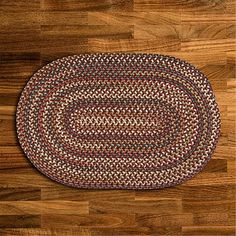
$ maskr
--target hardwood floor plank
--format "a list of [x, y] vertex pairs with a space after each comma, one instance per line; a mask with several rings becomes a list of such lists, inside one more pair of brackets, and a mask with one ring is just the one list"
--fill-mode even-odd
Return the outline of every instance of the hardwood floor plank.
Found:
[[58, 11], [60, 12], [50, 11], [43, 12], [39, 11], [32, 11], [25, 13], [24, 11], [20, 12], [5, 11], [4, 14], [0, 14], [0, 19], [2, 22], [2, 26], [14, 27], [18, 24], [27, 28], [39, 27], [41, 25], [85, 25], [88, 23], [87, 12], [76, 12]]
[[50, 235], [57, 236], [89, 236], [91, 235], [88, 229], [82, 229], [78, 228], [74, 229], [65, 229], [47, 228], [21, 228], [11, 229], [8, 228], [4, 229], [0, 229], [0, 234], [4, 235], [5, 236], [52, 236]]
[[182, 184], [184, 186], [188, 186], [205, 185], [209, 185], [216, 186], [224, 184], [229, 185], [235, 184], [236, 179], [234, 175], [230, 175], [222, 173], [218, 174], [212, 173], [205, 174], [199, 173], [199, 174], [189, 181]]
[[40, 17], [40, 25], [59, 25], [63, 26], [70, 25], [87, 25], [88, 21], [88, 13], [86, 12], [74, 11], [76, 12], [60, 11], [52, 11], [54, 10], [50, 11], [41, 12]]
[[56, 198], [56, 199], [61, 200], [75, 200], [90, 201], [97, 200], [102, 201], [107, 199], [108, 197], [110, 201], [130, 201], [134, 200], [134, 191], [126, 190], [80, 190], [63, 186], [57, 186], [59, 187], [49, 188], [41, 188], [42, 198], [42, 200], [52, 200]]
[[205, 66], [210, 64], [213, 65], [226, 65], [226, 52], [222, 51], [214, 51], [214, 57], [212, 57], [212, 52], [209, 50], [205, 50], [204, 53], [196, 50], [196, 51], [187, 52], [179, 51], [170, 51], [172, 52], [165, 51], [164, 53], [168, 55], [174, 56], [193, 64], [198, 67], [200, 67]]
[[[6, 119], [6, 120], [10, 119], [14, 119], [14, 118], [16, 111], [16, 107], [14, 106], [0, 106], [0, 120]], [[2, 91], [1, 85], [0, 87], [0, 91]]]
[[235, 193], [235, 189], [234, 188], [232, 183], [232, 185], [228, 185], [226, 186], [222, 184], [222, 185], [213, 186], [209, 185], [185, 186], [180, 185], [172, 188], [159, 190], [151, 190], [135, 191], [135, 201], [145, 201], [156, 202], [162, 199], [173, 199], [171, 200], [177, 199], [182, 200], [182, 198], [187, 199], [192, 199], [194, 195], [194, 199], [198, 200], [219, 200], [232, 199]]
[[29, 160], [27, 159], [23, 153], [18, 153], [20, 154], [14, 153], [0, 153], [0, 173], [7, 173], [10, 171], [18, 172], [16, 171], [19, 170], [25, 170], [29, 169], [31, 172], [32, 174], [33, 169], [31, 164]]
[[22, 0], [18, 1], [10, 0], [2, 0], [0, 3], [0, 10], [6, 11], [17, 12], [21, 12], [21, 11], [25, 12], [25, 10], [29, 11], [38, 10], [40, 7], [40, 0], [33, 0], [29, 2], [28, 0]]
[[[61, 38], [57, 36], [52, 36], [42, 35], [41, 46], [40, 50], [42, 55], [47, 54], [56, 54], [60, 53], [61, 56], [62, 52], [65, 55], [85, 53], [88, 52], [88, 39], [86, 38], [76, 38], [78, 37], [71, 35], [73, 36], [63, 37]], [[59, 57], [55, 58], [58, 59], [58, 58]]]
[[184, 226], [182, 229], [183, 235], [198, 235], [200, 234], [201, 236], [208, 235], [234, 235], [235, 233], [235, 227], [231, 226]]
[[225, 91], [225, 92], [218, 91], [220, 92], [215, 92], [216, 98], [219, 104], [221, 105], [225, 105], [230, 106], [231, 104], [235, 104], [236, 100], [236, 97], [234, 96], [229, 96], [228, 92]]
[[[180, 13], [172, 12], [134, 12], [136, 11], [129, 12], [121, 11], [119, 12], [88, 12], [88, 24], [91, 25], [106, 25], [104, 24], [111, 25], [121, 25], [119, 24], [126, 25], [145, 25], [147, 26], [165, 24], [180, 24]], [[153, 26], [154, 31], [156, 28], [156, 26]]]
[[222, 119], [222, 125], [221, 132], [229, 135], [230, 134], [235, 134], [235, 131], [236, 125], [234, 120], [228, 120], [230, 119], [225, 120], [227, 119]]
[[18, 155], [22, 154], [22, 150], [21, 150], [20, 146], [0, 146], [0, 155], [7, 154], [18, 154]]
[[122, 202], [122, 201], [117, 202], [107, 201], [90, 201], [89, 204], [89, 212], [92, 213], [101, 213], [105, 214], [110, 213], [117, 213], [115, 212], [124, 213], [128, 212], [131, 213], [164, 213], [162, 212], [169, 213], [180, 213], [182, 208], [181, 201], [177, 199], [168, 200], [170, 199], [162, 199], [157, 202], [143, 201], [126, 201]]
[[71, 0], [62, 0], [59, 2], [55, 0], [42, 0], [42, 8], [43, 10], [66, 11], [64, 10], [71, 11], [132, 11], [133, 9], [133, 1], [131, 0], [123, 1], [125, 0], [112, 0], [110, 1], [106, 0], [102, 0], [98, 2], [95, 2], [91, 0], [81, 0], [77, 1]]
[[226, 55], [227, 59], [227, 63], [230, 64], [235, 65], [236, 63], [236, 50], [230, 50], [232, 51], [227, 51]]
[[36, 201], [41, 199], [41, 189], [39, 188], [0, 188], [0, 203], [3, 201]]
[[230, 106], [231, 105], [227, 106], [227, 115], [229, 119], [235, 119], [236, 115], [236, 110], [234, 105]]
[[[181, 229], [181, 226], [193, 225], [193, 217], [192, 213], [188, 213], [172, 214], [165, 213], [159, 214], [136, 214], [136, 220], [138, 225], [142, 227], [155, 228], [167, 227], [167, 231], [169, 226], [175, 226], [179, 229]], [[159, 232], [161, 234], [172, 233], [170, 232]], [[154, 230], [153, 232], [157, 232], [159, 231]], [[173, 231], [174, 230], [176, 229], [173, 227]]]
[[227, 82], [227, 92], [230, 94], [234, 95], [234, 93], [236, 90], [236, 81], [233, 77], [232, 79], [228, 79]]
[[[221, 134], [225, 136], [226, 137], [227, 145], [229, 145], [233, 147], [236, 147], [235, 138], [235, 125], [234, 121], [230, 120], [232, 121], [229, 120], [229, 122], [226, 120], [224, 120], [222, 132], [221, 130]], [[226, 132], [230, 131], [229, 132], [229, 133]]]
[[[14, 74], [26, 74], [24, 75], [18, 76], [13, 75], [7, 76], [0, 76], [0, 94], [4, 95], [3, 96], [7, 94], [16, 94], [19, 96], [22, 90], [31, 76], [32, 76], [32, 72], [23, 72], [25, 71], [20, 72], [19, 73], [17, 69], [14, 73], [13, 69], [12, 72]], [[30, 68], [30, 70], [26, 69], [28, 71], [32, 70]], [[6, 107], [11, 107], [11, 106], [7, 106], [6, 104]], [[14, 106], [17, 104], [13, 104], [15, 105], [11, 105]], [[4, 108], [4, 105], [3, 106]]]
[[214, 24], [221, 23], [219, 24], [226, 23], [235, 23], [236, 21], [236, 16], [233, 14], [227, 13], [221, 14], [223, 13], [202, 12], [189, 12], [183, 11], [185, 12], [181, 12], [181, 21], [183, 24], [186, 23], [196, 23], [200, 24], [205, 23]]
[[0, 215], [0, 228], [39, 228], [41, 225], [41, 217], [38, 215], [29, 215], [23, 214], [25, 215]]
[[160, 24], [153, 27], [153, 25], [143, 25], [139, 24], [134, 26], [134, 38], [137, 39], [153, 39], [160, 38], [173, 39], [177, 39], [177, 40], [181, 38], [181, 27], [182, 26], [178, 25]]
[[[2, 21], [2, 26], [6, 27], [10, 27], [10, 28], [14, 27], [18, 24], [25, 27], [30, 28], [38, 27], [41, 19], [41, 14], [40, 16], [39, 11], [27, 12], [26, 14], [24, 11], [20, 12], [12, 12], [12, 9], [16, 9], [12, 7], [9, 11], [5, 11], [3, 15], [2, 13], [0, 16], [0, 20]], [[17, 2], [21, 2], [23, 1], [19, 1]]]
[[223, 172], [227, 173], [227, 160], [221, 159], [211, 159], [204, 169], [204, 173], [219, 172]]
[[222, 82], [223, 80], [224, 84], [224, 85], [221, 90], [226, 90], [227, 83], [227, 79], [235, 77], [235, 66], [226, 64], [227, 65], [208, 65], [198, 68], [204, 73], [205, 73], [208, 78], [213, 84], [215, 80], [218, 83]]
[[40, 34], [40, 30], [25, 29], [21, 29], [15, 30], [11, 30], [16, 32], [13, 34], [7, 30], [1, 30], [0, 35], [0, 42], [1, 40], [0, 48], [0, 52], [22, 52], [26, 51], [31, 52], [38, 52], [38, 51], [40, 47], [40, 40], [39, 42]]
[[188, 187], [189, 191], [187, 191], [183, 192], [182, 196], [182, 200], [188, 199], [193, 200], [193, 199], [197, 201], [212, 201], [231, 200], [234, 196], [236, 192], [235, 191], [235, 187], [232, 183], [231, 185], [224, 186], [226, 185], [210, 186], [212, 185], [206, 186], [197, 186], [191, 187], [193, 186]]
[[[2, 119], [4, 120], [0, 120], [0, 145], [5, 145], [14, 144], [12, 145], [16, 144], [17, 140], [15, 129], [15, 121], [13, 120], [8, 120]], [[1, 93], [0, 96], [1, 98]]]
[[68, 215], [52, 214], [42, 215], [42, 227], [45, 228], [49, 228], [52, 226], [56, 228], [67, 228], [65, 227], [74, 228], [94, 228], [101, 227], [110, 228], [123, 227], [127, 227], [131, 226], [135, 224], [135, 218], [134, 214], [127, 213], [123, 214], [119, 214], [115, 213], [117, 214], [92, 214], [76, 215], [72, 215], [74, 214]]
[[235, 49], [236, 45], [236, 41], [233, 39], [215, 39], [203, 40], [195, 39], [197, 40], [192, 39], [190, 40], [182, 40], [181, 45], [181, 51], [186, 51], [190, 52], [197, 51], [201, 51], [202, 53], [209, 50], [219, 51], [223, 50], [224, 51], [231, 50]]
[[51, 25], [46, 25], [41, 27], [41, 32], [43, 36], [48, 37], [53, 37], [62, 38], [66, 37], [87, 38], [104, 38], [111, 39], [109, 38], [120, 39], [128, 39], [133, 37], [133, 26], [116, 26], [116, 27], [108, 25], [83, 25], [77, 26], [71, 25], [67, 26]]
[[[0, 93], [0, 106], [16, 106], [17, 103], [19, 98], [19, 94], [17, 93], [7, 93], [7, 94], [3, 92], [4, 93]], [[16, 145], [17, 144], [15, 140], [13, 140], [13, 141], [7, 144], [6, 142], [5, 145], [14, 145], [12, 144]], [[0, 124], [1, 126], [1, 121]], [[0, 139], [2, 138], [1, 136]]]
[[[11, 187], [15, 188], [16, 187], [34, 187], [38, 188], [43, 187], [49, 187], [58, 185], [60, 184], [56, 183], [48, 178], [44, 176], [38, 172], [36, 172], [32, 174], [25, 174], [25, 173], [18, 175], [20, 174], [10, 173], [1, 173], [0, 171], [0, 187], [8, 188]], [[7, 178], [7, 182], [6, 180]]]
[[142, 235], [151, 235], [153, 231], [152, 230], [151, 228], [145, 227], [141, 227], [135, 226], [133, 227], [129, 227], [105, 228], [100, 227], [96, 228], [91, 228], [90, 231], [92, 236], [105, 236], [118, 235], [122, 235], [126, 236], [133, 235], [137, 236]]
[[226, 25], [226, 34], [227, 38], [233, 38], [233, 40], [236, 36], [236, 21], [234, 24], [230, 24]]
[[228, 215], [229, 217], [227, 225], [234, 226], [235, 228], [235, 212], [229, 212]]
[[88, 202], [86, 201], [4, 201], [0, 202], [0, 215], [12, 215], [33, 214], [37, 215], [42, 214], [53, 214], [53, 217], [55, 217], [55, 212], [58, 216], [58, 214], [69, 215], [73, 214], [77, 215], [82, 214], [88, 214]]
[[209, 225], [214, 226], [212, 225], [219, 226], [229, 225], [229, 214], [227, 213], [194, 213], [193, 216], [193, 225], [198, 225], [205, 226]]
[[56, 51], [60, 52], [61, 51], [65, 51], [69, 52], [72, 51], [75, 53], [81, 53], [87, 51], [87, 39], [79, 38], [75, 36], [69, 36], [61, 38], [57, 36], [53, 36], [49, 35], [49, 36], [41, 34], [41, 30], [34, 30], [30, 29], [26, 30], [22, 30], [18, 29], [14, 35], [9, 34], [8, 30], [3, 31], [0, 35], [0, 39], [3, 43], [0, 46], [0, 52], [25, 52], [23, 51], [33, 52], [37, 53], [40, 49], [42, 52], [47, 51]]
[[187, 0], [183, 1], [179, 0], [168, 0], [164, 1], [160, 0], [134, 0], [134, 10], [137, 11], [141, 10], [142, 11], [174, 11], [195, 12], [204, 12], [202, 11], [211, 12], [222, 12], [223, 14], [226, 5], [224, 0], [201, 1], [195, 1]]
[[233, 206], [233, 200], [225, 200], [215, 201], [217, 200], [208, 201], [202, 200], [202, 201], [194, 199], [195, 198], [189, 199], [187, 199], [183, 198], [183, 212], [188, 213], [216, 213], [220, 212], [223, 213], [227, 213], [233, 211], [235, 211], [235, 206]]
[[227, 28], [231, 26], [229, 24], [227, 25], [223, 23], [214, 23], [216, 24], [210, 23], [201, 23], [198, 22], [194, 23], [182, 23], [181, 26], [181, 31], [182, 39], [186, 40], [187, 39], [221, 39], [228, 38], [227, 29]]
[[226, 80], [222, 79], [216, 80], [218, 79], [210, 79], [208, 75], [209, 74], [205, 74], [209, 80], [214, 91], [225, 91], [226, 85]]
[[150, 53], [168, 51], [175, 51], [179, 49], [180, 48], [180, 44], [179, 40], [174, 39], [161, 38], [163, 39], [148, 39], [150, 40], [144, 39], [145, 40], [139, 39], [130, 39], [132, 40], [126, 39], [117, 40], [99, 39], [89, 39], [88, 43], [89, 49], [92, 52], [144, 52], [148, 52]]
[[[29, 76], [39, 68], [40, 64], [40, 53], [36, 52], [32, 53], [22, 52], [17, 53], [15, 52], [2, 52], [0, 55], [1, 60], [0, 67], [0, 84], [1, 86], [8, 85], [8, 87], [13, 87], [13, 88], [26, 82]], [[11, 84], [6, 84], [9, 82]]]
[[[225, 105], [220, 105], [219, 108], [221, 117], [223, 117], [228, 118], [228, 114], [227, 107], [229, 106]], [[216, 152], [214, 150], [213, 157], [213, 158], [217, 157], [215, 156]], [[223, 136], [223, 134], [220, 135]], [[217, 144], [217, 146], [216, 149], [218, 146]], [[225, 91], [224, 89], [223, 91]]]
[[223, 146], [218, 145], [216, 148], [215, 153], [215, 157], [218, 158], [222, 158], [230, 161], [231, 160], [233, 161], [235, 159], [236, 147], [227, 147], [227, 151], [225, 151], [225, 147]]
[[235, 15], [236, 11], [236, 4], [234, 0], [226, 0], [226, 13], [230, 13]]

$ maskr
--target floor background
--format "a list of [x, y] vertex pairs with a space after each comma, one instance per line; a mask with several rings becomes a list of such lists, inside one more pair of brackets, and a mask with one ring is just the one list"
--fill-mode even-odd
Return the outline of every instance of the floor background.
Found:
[[[58, 236], [83, 235], [226, 235], [235, 235], [235, 119], [236, 115], [235, 44], [236, 21], [234, 0], [99, 0], [59, 0], [0, 0], [0, 7], [0, 201], [0, 235], [53, 235]], [[216, 150], [212, 159], [202, 173], [191, 180], [177, 187], [156, 191], [104, 191], [78, 190], [60, 185], [46, 178], [33, 168], [22, 153], [17, 142], [15, 130], [15, 108], [19, 94], [29, 77], [38, 69], [47, 63], [59, 57], [86, 52], [142, 52], [168, 54], [188, 61], [203, 71], [208, 77], [212, 85], [220, 107], [222, 123], [222, 133]]]

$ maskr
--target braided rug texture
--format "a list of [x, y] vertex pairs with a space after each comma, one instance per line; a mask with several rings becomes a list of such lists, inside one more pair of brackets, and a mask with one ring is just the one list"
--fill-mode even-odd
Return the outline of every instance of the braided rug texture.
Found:
[[25, 154], [37, 169], [50, 178], [63, 184], [80, 188], [158, 189], [173, 186], [189, 179], [202, 170], [210, 159], [216, 145], [220, 131], [220, 119], [219, 110], [210, 84], [206, 76], [193, 66], [186, 62], [173, 57], [155, 54], [109, 53], [98, 53], [69, 56], [52, 62], [36, 72], [30, 79], [23, 90], [18, 103], [16, 115], [16, 123], [19, 142]]

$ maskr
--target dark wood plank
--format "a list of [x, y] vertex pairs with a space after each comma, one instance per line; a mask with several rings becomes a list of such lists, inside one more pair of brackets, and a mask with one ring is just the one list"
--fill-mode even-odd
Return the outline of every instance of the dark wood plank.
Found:
[[26, 0], [15, 1], [13, 0], [2, 0], [0, 3], [0, 10], [7, 11], [21, 12], [19, 11], [25, 12], [26, 8], [28, 10], [26, 11], [39, 10], [40, 6], [40, 0], [33, 0], [29, 2]]
[[0, 215], [0, 228], [37, 228], [41, 226], [41, 217], [38, 215]]
[[26, 27], [21, 25], [19, 26], [14, 25], [12, 26], [3, 26], [1, 27], [0, 36], [0, 42], [1, 40], [0, 48], [0, 52], [23, 52], [27, 51], [28, 52], [33, 52], [37, 53], [39, 51], [40, 45], [40, 30], [39, 26], [37, 27]]
[[[0, 120], [0, 146], [7, 145], [15, 145], [17, 144], [17, 140], [15, 128], [15, 120], [8, 120], [2, 119], [4, 120]], [[0, 98], [1, 98], [5, 97], [7, 101], [8, 102], [12, 103], [14, 101], [9, 99], [8, 98], [4, 93], [3, 96], [0, 93]], [[13, 95], [15, 99], [15, 105], [17, 100], [16, 96], [19, 96], [17, 95]]]
[[227, 160], [223, 159], [214, 159], [210, 160], [206, 167], [203, 171], [206, 172], [210, 172], [208, 173], [215, 172], [226, 172], [227, 174]]
[[[8, 85], [8, 88], [12, 86], [13, 87], [19, 86], [23, 85], [32, 74], [33, 73], [39, 68], [40, 64], [40, 53], [36, 52], [32, 53], [26, 52], [16, 53], [15, 51], [14, 53], [8, 52], [2, 52], [0, 55], [1, 60], [0, 67], [0, 87]], [[11, 84], [7, 84], [8, 81]]]
[[133, 26], [116, 26], [116, 27], [108, 25], [83, 25], [77, 26], [71, 25], [67, 26], [53, 25], [46, 25], [41, 27], [41, 31], [43, 36], [48, 37], [53, 37], [62, 38], [66, 37], [87, 38], [104, 38], [125, 39], [132, 38], [133, 36]]

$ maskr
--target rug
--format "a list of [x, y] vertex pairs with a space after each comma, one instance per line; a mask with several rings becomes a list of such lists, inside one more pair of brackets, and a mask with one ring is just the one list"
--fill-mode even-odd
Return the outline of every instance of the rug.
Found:
[[159, 189], [177, 185], [191, 178], [202, 170], [211, 158], [220, 133], [220, 118], [219, 111], [212, 88], [206, 76], [192, 65], [175, 57], [155, 54], [111, 53], [96, 53], [70, 56], [55, 60], [37, 71], [29, 80], [21, 93], [17, 107], [16, 116], [16, 124], [19, 143], [25, 154], [35, 167], [46, 176], [62, 184], [80, 188], [107, 189]]

